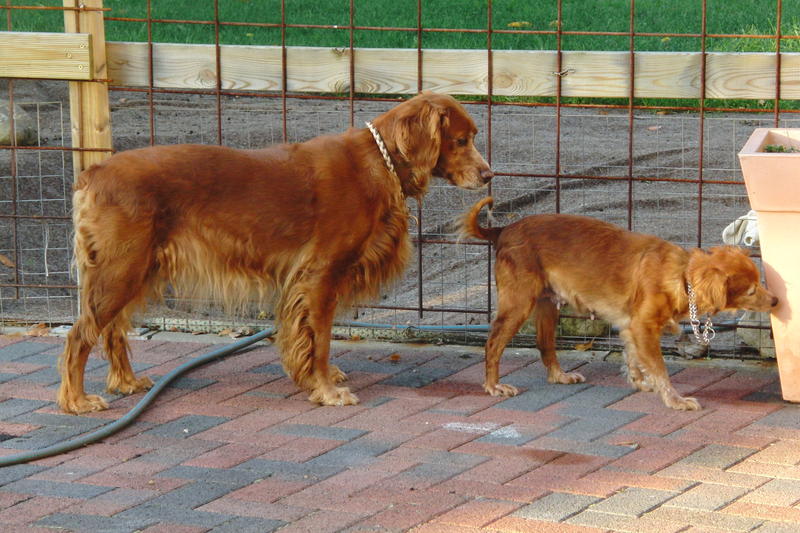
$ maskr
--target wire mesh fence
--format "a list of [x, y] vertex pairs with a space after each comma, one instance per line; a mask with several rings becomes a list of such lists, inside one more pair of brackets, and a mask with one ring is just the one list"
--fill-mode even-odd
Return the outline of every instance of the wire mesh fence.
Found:
[[[532, 213], [559, 212], [590, 215], [688, 247], [719, 245], [723, 228], [750, 209], [736, 155], [755, 126], [797, 126], [797, 107], [785, 97], [791, 82], [782, 71], [797, 45], [800, 12], [778, 0], [764, 3], [771, 32], [712, 24], [726, 8], [715, 3], [692, 3], [690, 31], [649, 25], [654, 6], [630, 0], [606, 28], [581, 21], [574, 1], [546, 1], [548, 18], [542, 23], [525, 22], [498, 2], [467, 2], [462, 18], [441, 20], [442, 1], [396, 2], [394, 24], [378, 20], [366, 1], [349, 0], [302, 12], [288, 1], [267, 2], [267, 9], [258, 12], [246, 1], [237, 13], [218, 0], [192, 2], [198, 9], [181, 11], [182, 2], [105, 2], [106, 37], [111, 41], [140, 40], [137, 81], [122, 84], [125, 62], [111, 62], [111, 123], [115, 150], [171, 143], [200, 143], [252, 148], [278, 142], [293, 142], [358, 126], [396, 104], [399, 96], [430, 88], [459, 96], [480, 128], [477, 144], [496, 172], [490, 191], [495, 198], [495, 215], [502, 224]], [[76, 315], [76, 281], [69, 275], [71, 252], [70, 190], [73, 177], [67, 82], [5, 79], [0, 87], [0, 100], [21, 111], [14, 128], [30, 131], [25, 141], [15, 138], [0, 148], [0, 253], [8, 260], [0, 268], [0, 323], [70, 323]], [[484, 243], [458, 242], [454, 223], [485, 191], [470, 193], [436, 181], [421, 205], [409, 204], [415, 217], [409, 230], [418, 250], [403, 279], [377, 301], [343, 313], [340, 321], [411, 327], [489, 324], [494, 302], [491, 251]], [[648, 99], [637, 94], [637, 53], [663, 50], [665, 43], [686, 43], [700, 57], [692, 97]], [[749, 50], [753, 41], [766, 43], [771, 72], [770, 98], [710, 99], [717, 86], [707, 67], [713, 50]], [[628, 79], [621, 97], [570, 97], [575, 71], [567, 53], [594, 40], [593, 50], [617, 50]], [[167, 300], [151, 308], [141, 321], [152, 326], [208, 331], [269, 321], [269, 310], [255, 310], [252, 316], [229, 317], [211, 303]], [[553, 94], [505, 95], [516, 81], [506, 79], [507, 68], [525, 70], [525, 63], [506, 67], [497, 51], [518, 48], [552, 51], [553, 69], [540, 77], [553, 87]], [[31, 3], [6, 1], [0, 8], [7, 30], [58, 29], [64, 8], [61, 2]], [[726, 317], [732, 328], [713, 349], [738, 356], [769, 348], [766, 317]], [[482, 64], [463, 64], [464, 72], [481, 71], [479, 88], [457, 78], [445, 82], [433, 77], [431, 63], [453, 34], [460, 46], [481, 52]], [[244, 83], [231, 54], [251, 50], [234, 43], [271, 47], [276, 51], [278, 80]], [[402, 56], [398, 48], [410, 49], [415, 77], [409, 84], [369, 82], [369, 68], [389, 70], [373, 79], [390, 79]], [[314, 46], [335, 50], [344, 74], [322, 92], [316, 83], [330, 74], [325, 66], [312, 61]], [[188, 42], [205, 46], [200, 67], [191, 69], [168, 55]], [[614, 332], [590, 328], [567, 343], [599, 336], [598, 342], [616, 346]], [[366, 48], [390, 47], [381, 63], [366, 65]], [[447, 338], [467, 342], [473, 333], [460, 332]], [[757, 342], [743, 343], [749, 332], [756, 332]], [[112, 42], [108, 49], [134, 49]], [[246, 74], [260, 80], [255, 66]], [[162, 42], [177, 43], [169, 51]]]

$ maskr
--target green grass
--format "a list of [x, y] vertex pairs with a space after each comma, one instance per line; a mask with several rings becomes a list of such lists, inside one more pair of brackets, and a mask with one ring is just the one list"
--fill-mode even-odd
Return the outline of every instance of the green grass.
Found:
[[[775, 39], [747, 38], [753, 35], [774, 35], [776, 31], [776, 0], [707, 0], [707, 33], [733, 35], [729, 37], [708, 37], [705, 44], [708, 51], [740, 52], [775, 51]], [[700, 51], [701, 38], [682, 35], [700, 34], [702, 29], [702, 3], [698, 0], [637, 0], [635, 4], [634, 30], [640, 33], [683, 34], [635, 37], [634, 48], [641, 51]], [[422, 0], [422, 48], [486, 49], [489, 24], [488, 2], [484, 0]], [[495, 0], [492, 4], [492, 49], [554, 50], [558, 47], [555, 32], [558, 17], [556, 0]], [[355, 47], [417, 48], [417, 0], [354, 0], [354, 26], [401, 29], [355, 30], [353, 34]], [[350, 0], [285, 0], [285, 20], [288, 25], [320, 25], [326, 28], [286, 28], [286, 45], [293, 46], [349, 47], [350, 43]], [[564, 32], [628, 32], [630, 28], [630, 0], [563, 0], [562, 20]], [[218, 0], [220, 22], [281, 24], [281, 0]], [[214, 21], [214, 0], [151, 0], [152, 19]], [[214, 43], [214, 24], [170, 23], [154, 22], [151, 27], [153, 42]], [[281, 45], [281, 32], [278, 27], [232, 26], [222, 24], [219, 41], [223, 44], [254, 45]], [[629, 36], [563, 34], [561, 46], [565, 50], [630, 50]], [[63, 13], [13, 10], [11, 29], [18, 31], [63, 31]], [[782, 51], [800, 53], [800, 35], [800, 0], [784, 0], [782, 12]], [[106, 39], [112, 41], [148, 41], [147, 23], [109, 20], [106, 24]], [[106, 17], [147, 18], [147, 0], [106, 0]], [[720, 107], [773, 109], [773, 101], [713, 101]], [[699, 106], [697, 100], [635, 100], [634, 105], [669, 106]], [[581, 99], [563, 99], [563, 102], [626, 105], [627, 99]], [[11, 0], [14, 5], [63, 5], [61, 0]], [[781, 101], [782, 109], [800, 108], [800, 102]], [[528, 101], [550, 102], [549, 98], [524, 98]], [[481, 31], [436, 31], [466, 29]]]
[[[286, 23], [336, 26], [340, 28], [286, 28], [287, 45], [349, 47], [350, 0], [286, 0]], [[716, 34], [759, 35], [776, 33], [776, 2], [772, 0], [707, 0], [707, 33]], [[634, 27], [637, 32], [694, 34], [701, 33], [701, 3], [697, 0], [637, 0]], [[630, 28], [630, 0], [563, 0], [563, 31], [627, 32]], [[492, 8], [492, 29], [552, 32], [556, 29], [557, 11], [555, 0], [494, 0]], [[485, 0], [423, 0], [421, 18], [424, 29], [466, 29], [485, 30], [489, 27], [488, 4]], [[417, 0], [355, 0], [354, 25], [416, 29], [417, 25]], [[280, 24], [282, 3], [278, 0], [219, 0], [220, 21]], [[152, 0], [152, 18], [214, 21], [214, 0]], [[153, 41], [187, 43], [214, 43], [213, 24], [175, 24], [153, 23]], [[280, 29], [252, 26], [222, 26], [220, 36], [222, 44], [279, 45], [281, 41]], [[487, 33], [424, 31], [422, 39], [423, 48], [487, 48]], [[417, 31], [357, 30], [354, 34], [355, 45], [361, 47], [417, 47]], [[556, 36], [552, 34], [503, 33], [492, 34], [492, 46], [496, 49], [557, 49]], [[63, 31], [63, 16], [58, 12], [16, 11], [12, 11], [12, 29], [19, 31]], [[568, 50], [630, 50], [628, 36], [563, 35], [562, 48]], [[695, 37], [636, 37], [634, 45], [637, 50], [668, 51], [700, 51], [700, 39]], [[774, 51], [775, 39], [708, 38], [706, 44], [708, 51]], [[122, 41], [147, 41], [147, 25], [140, 22], [107, 21], [107, 40]], [[144, 18], [147, 14], [147, 0], [105, 0], [111, 10], [106, 16]], [[782, 33], [788, 36], [800, 36], [800, 1], [783, 1]], [[60, 0], [12, 0], [15, 5], [63, 5]], [[800, 39], [784, 39], [780, 45], [783, 51], [800, 51]]]

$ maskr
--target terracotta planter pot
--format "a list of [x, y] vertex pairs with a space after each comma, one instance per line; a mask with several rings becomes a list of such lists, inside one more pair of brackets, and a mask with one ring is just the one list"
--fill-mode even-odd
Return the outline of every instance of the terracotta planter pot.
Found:
[[[770, 314], [783, 398], [788, 401], [800, 402], [800, 129], [760, 128], [755, 130], [739, 154], [740, 161], [751, 206], [757, 213], [762, 258], [768, 287], [780, 300], [779, 306]], [[799, 152], [765, 152], [767, 145], [782, 146], [787, 149], [795, 149]]]

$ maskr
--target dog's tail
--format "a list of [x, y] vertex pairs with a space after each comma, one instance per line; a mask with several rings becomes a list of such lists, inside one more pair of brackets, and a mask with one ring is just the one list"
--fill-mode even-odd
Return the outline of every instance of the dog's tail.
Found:
[[488, 204], [490, 208], [493, 204], [493, 197], [486, 197], [474, 204], [468, 212], [463, 215], [460, 225], [460, 237], [471, 237], [491, 241], [494, 245], [503, 229], [502, 227], [481, 227], [478, 222], [478, 216], [483, 207]]

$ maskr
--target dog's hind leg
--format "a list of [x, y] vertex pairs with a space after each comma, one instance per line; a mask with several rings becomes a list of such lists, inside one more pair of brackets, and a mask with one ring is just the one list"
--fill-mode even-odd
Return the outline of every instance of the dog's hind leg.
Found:
[[485, 375], [484, 390], [492, 396], [514, 396], [518, 393], [518, 389], [512, 385], [499, 383], [499, 365], [501, 357], [505, 348], [530, 314], [536, 298], [536, 289], [529, 283], [523, 288], [514, 285], [515, 273], [499, 256], [495, 272], [498, 289], [498, 312], [491, 325], [491, 331], [485, 347]]
[[106, 327], [102, 334], [105, 352], [109, 361], [109, 367], [106, 385], [107, 392], [112, 393], [131, 394], [150, 389], [154, 384], [149, 377], [136, 378], [129, 359], [130, 350], [127, 335], [130, 328], [130, 309], [133, 305], [129, 305]]
[[543, 297], [538, 300], [534, 311], [536, 318], [537, 346], [541, 354], [542, 361], [546, 368], [548, 373], [547, 379], [549, 383], [570, 384], [585, 382], [584, 376], [576, 372], [564, 372], [559, 364], [555, 348], [555, 331], [558, 323], [559, 311], [556, 305], [551, 298]]

